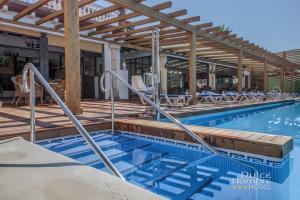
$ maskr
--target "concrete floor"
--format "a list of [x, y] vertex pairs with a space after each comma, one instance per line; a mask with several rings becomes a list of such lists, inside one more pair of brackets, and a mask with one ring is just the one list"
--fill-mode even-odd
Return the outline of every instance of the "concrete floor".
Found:
[[14, 138], [0, 141], [0, 199], [3, 200], [60, 200], [66, 200], [70, 199], [75, 200], [135, 200], [141, 199], [146, 200], [160, 200], [164, 198], [145, 190], [99, 170], [81, 164], [71, 159], [47, 150], [39, 146], [26, 141], [20, 138]]

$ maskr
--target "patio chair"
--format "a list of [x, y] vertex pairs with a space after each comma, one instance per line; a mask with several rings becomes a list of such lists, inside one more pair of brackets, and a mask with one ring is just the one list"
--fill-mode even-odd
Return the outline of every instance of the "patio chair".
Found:
[[[25, 98], [23, 99], [29, 98], [29, 93], [25, 93], [24, 91], [22, 75], [17, 75], [19, 76], [13, 77], [11, 79], [14, 85], [15, 91], [14, 97], [11, 103], [12, 106], [15, 102], [15, 104], [17, 107], [19, 103], [21, 99], [21, 98]], [[43, 87], [40, 85], [36, 83], [35, 84], [35, 95], [38, 99], [39, 97], [42, 105], [43, 103]]]
[[189, 104], [192, 99], [192, 95], [175, 95], [161, 94], [161, 98], [165, 99], [168, 106], [171, 107], [178, 107], [189, 106]]
[[[147, 87], [144, 82], [142, 78], [142, 76], [138, 75], [134, 75], [136, 76], [132, 76], [131, 80], [132, 86], [136, 88], [138, 91], [142, 93], [146, 96], [151, 99], [152, 97], [153, 99], [153, 88], [151, 87]], [[146, 105], [146, 102], [142, 99], [140, 97], [141, 102], [145, 105]]]
[[239, 101], [237, 100], [241, 97], [240, 96], [237, 92], [233, 91], [222, 91], [222, 94], [224, 98], [227, 103], [235, 103]]
[[[50, 83], [50, 85], [59, 97], [64, 101], [65, 97], [65, 80], [52, 80]], [[53, 104], [53, 99], [50, 95], [51, 100], [50, 98], [50, 104]]]
[[218, 104], [222, 102], [224, 96], [222, 94], [218, 94], [213, 92], [205, 91], [201, 92], [203, 93], [197, 93], [197, 97], [199, 98], [200, 102], [209, 103], [213, 103]]

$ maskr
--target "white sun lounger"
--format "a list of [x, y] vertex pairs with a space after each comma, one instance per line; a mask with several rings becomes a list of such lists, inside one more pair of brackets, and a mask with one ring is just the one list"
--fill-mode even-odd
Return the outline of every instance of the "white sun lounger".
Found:
[[[134, 75], [136, 76], [132, 76], [131, 81], [132, 86], [136, 88], [137, 90], [145, 95], [149, 98], [153, 98], [153, 88], [149, 87], [146, 86], [142, 78], [142, 76], [138, 75]], [[141, 102], [145, 105], [146, 105], [146, 102], [141, 98], [140, 97]]]

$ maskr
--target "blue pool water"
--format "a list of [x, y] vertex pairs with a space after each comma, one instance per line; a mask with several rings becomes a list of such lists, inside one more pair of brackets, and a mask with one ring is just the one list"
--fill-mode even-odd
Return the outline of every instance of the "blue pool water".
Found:
[[[244, 163], [250, 164], [258, 170], [256, 173], [251, 167], [218, 155], [214, 155], [198, 145], [155, 137], [138, 135], [133, 133], [120, 132], [113, 134], [104, 131], [91, 134], [94, 139], [117, 168], [129, 182], [170, 199], [175, 199], [182, 200], [186, 199], [201, 200], [230, 200], [279, 199], [286, 200], [285, 194], [287, 187], [282, 187], [282, 183], [286, 178], [286, 170], [281, 170], [289, 167], [289, 162], [285, 162], [281, 167], [273, 167], [247, 162]], [[38, 142], [39, 144], [48, 149], [67, 156], [83, 163], [104, 171], [109, 172], [98, 158], [88, 146], [81, 136], [72, 136], [68, 137], [52, 139]], [[271, 174], [269, 178], [265, 176], [257, 178], [259, 174]]]
[[267, 133], [278, 135], [284, 135], [293, 137], [294, 141], [294, 148], [290, 155], [290, 164], [289, 175], [278, 187], [283, 187], [287, 186], [287, 190], [283, 193], [287, 194], [285, 200], [296, 200], [300, 199], [300, 189], [299, 185], [300, 173], [300, 103], [290, 102], [280, 103], [258, 106], [248, 108], [202, 115], [184, 118], [181, 118], [180, 121], [186, 124], [221, 128], [248, 131]]

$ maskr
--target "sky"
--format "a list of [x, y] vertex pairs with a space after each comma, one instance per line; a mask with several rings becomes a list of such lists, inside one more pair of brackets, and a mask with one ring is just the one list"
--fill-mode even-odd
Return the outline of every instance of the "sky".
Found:
[[[183, 9], [188, 9], [188, 16], [201, 16], [201, 22], [199, 23], [212, 22], [216, 26], [224, 24], [230, 27], [231, 30], [239, 36], [245, 39], [255, 43], [273, 52], [277, 52], [287, 50], [296, 49], [300, 49], [300, 0], [171, 0], [173, 4], [172, 9], [165, 10], [166, 12]], [[147, 5], [154, 5], [165, 1], [167, 0], [146, 0]]]

